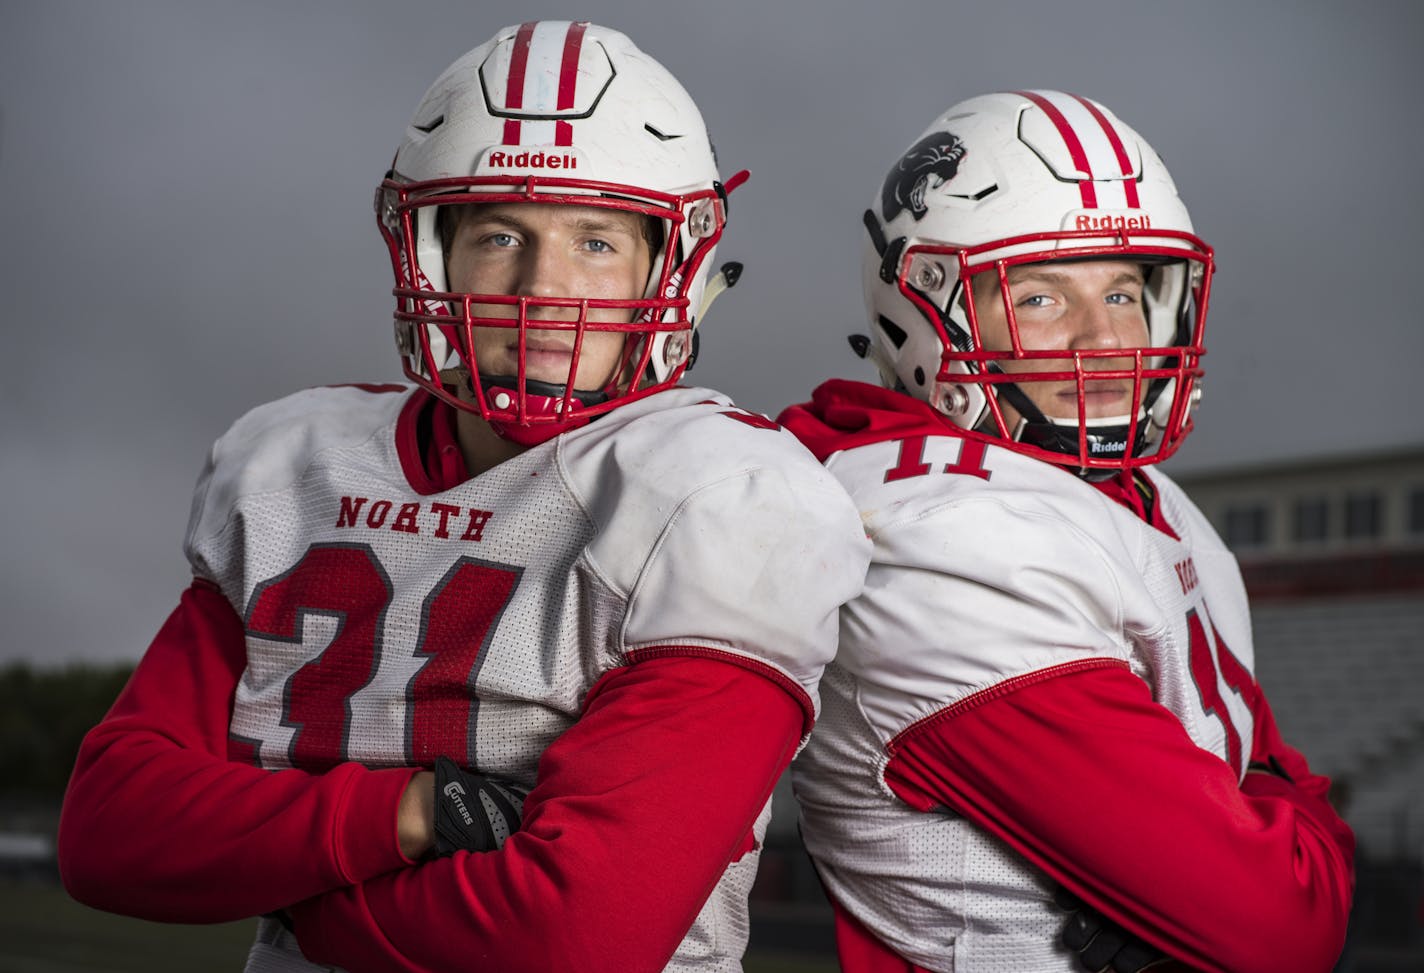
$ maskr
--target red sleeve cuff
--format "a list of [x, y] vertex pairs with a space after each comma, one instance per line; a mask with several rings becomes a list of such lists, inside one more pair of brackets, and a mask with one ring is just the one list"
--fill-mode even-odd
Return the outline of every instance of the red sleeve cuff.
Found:
[[[420, 768], [395, 768], [367, 772], [353, 777], [341, 801], [335, 833], [342, 838], [334, 849], [337, 864], [346, 881], [356, 883], [414, 863], [400, 851], [397, 828], [399, 803], [406, 788]], [[385, 829], [371, 827], [369, 821], [389, 820], [389, 827]]]

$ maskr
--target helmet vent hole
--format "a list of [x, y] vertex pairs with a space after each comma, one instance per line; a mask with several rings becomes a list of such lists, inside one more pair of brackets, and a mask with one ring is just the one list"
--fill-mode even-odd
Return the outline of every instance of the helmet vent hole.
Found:
[[661, 131], [649, 124], [645, 123], [644, 129], [660, 141], [669, 141], [683, 137], [679, 134], [669, 134]]
[[917, 366], [914, 371], [914, 378], [917, 384], [921, 386], [925, 385], [925, 373], [922, 367]]
[[908, 337], [906, 332], [885, 316], [881, 315], [878, 319], [879, 326], [894, 346], [898, 349], [903, 347]]
[[966, 199], [972, 201], [980, 201], [999, 190], [997, 183], [992, 185], [971, 195], [948, 194], [955, 198]]
[[425, 134], [429, 134], [439, 127], [444, 124], [445, 118], [443, 114], [438, 116], [428, 123], [415, 123], [413, 127]]

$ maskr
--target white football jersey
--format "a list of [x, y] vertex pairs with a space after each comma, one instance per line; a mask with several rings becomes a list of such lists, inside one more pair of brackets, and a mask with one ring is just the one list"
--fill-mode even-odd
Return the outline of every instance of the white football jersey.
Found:
[[[969, 697], [1036, 672], [1086, 659], [1120, 659], [1149, 685], [1154, 699], [1177, 716], [1194, 742], [1244, 772], [1254, 730], [1251, 711], [1231, 685], [1234, 672], [1253, 669], [1253, 653], [1247, 603], [1236, 562], [1200, 512], [1166, 476], [1152, 472], [1159, 509], [1178, 537], [1156, 529], [1085, 481], [1048, 464], [951, 435], [878, 442], [836, 453], [826, 462], [860, 508], [875, 549], [864, 592], [842, 610], [840, 653], [821, 684], [825, 712], [792, 770], [807, 844], [832, 895], [887, 945], [916, 964], [933, 971], [1071, 971], [1076, 966], [1057, 941], [1066, 914], [1052, 904], [1053, 883], [1000, 840], [952, 812], [921, 813], [893, 794], [885, 780], [888, 744], [901, 732]], [[1203, 687], [1193, 678], [1192, 651], [1212, 661], [1215, 679]]]
[[[373, 767], [429, 765], [439, 753], [530, 788], [544, 748], [579, 717], [584, 698], [600, 677], [646, 646], [691, 646], [768, 671], [816, 710], [820, 672], [835, 652], [837, 606], [860, 589], [869, 548], [856, 514], [841, 488], [794, 438], [708, 389], [672, 389], [629, 404], [442, 492], [421, 494], [408, 475], [415, 444], [400, 441], [398, 419], [418, 392], [341, 387], [308, 390], [250, 412], [218, 442], [199, 484], [186, 546], [195, 574], [217, 583], [246, 625], [248, 654], [231, 721], [232, 753], [268, 768], [300, 767], [317, 772], [347, 760]], [[755, 852], [730, 865], [668, 969], [737, 970], [747, 937], [746, 898], [758, 863]], [[248, 968], [311, 969], [286, 936], [286, 955], [259, 948]], [[759, 848], [770, 807], [755, 825]]]

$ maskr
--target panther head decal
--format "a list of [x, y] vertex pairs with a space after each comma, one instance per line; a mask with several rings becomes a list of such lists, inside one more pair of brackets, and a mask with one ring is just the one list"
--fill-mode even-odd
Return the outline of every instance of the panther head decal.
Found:
[[956, 176], [960, 162], [966, 154], [966, 147], [960, 138], [948, 132], [930, 134], [910, 148], [891, 171], [882, 188], [882, 215], [887, 224], [907, 208], [918, 221], [927, 211], [924, 200], [932, 176], [936, 178], [935, 186], [941, 185]]

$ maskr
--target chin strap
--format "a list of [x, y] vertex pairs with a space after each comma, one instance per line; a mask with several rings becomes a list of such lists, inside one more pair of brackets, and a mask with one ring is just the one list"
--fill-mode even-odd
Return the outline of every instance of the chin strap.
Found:
[[[481, 374], [480, 381], [488, 409], [495, 414], [487, 421], [496, 434], [502, 438], [526, 447], [538, 445], [566, 431], [586, 425], [596, 416], [580, 415], [583, 409], [602, 404], [610, 397], [603, 391], [572, 390], [568, 412], [563, 411], [567, 385], [528, 380], [524, 383], [525, 417], [547, 417], [561, 421], [520, 424], [515, 417], [503, 418], [516, 408], [519, 391], [518, 380], [511, 376], [496, 376]], [[466, 376], [465, 385], [471, 399], [475, 398], [472, 381]]]
[[[527, 379], [524, 383], [527, 410], [530, 415], [558, 415], [567, 390], [567, 385]], [[481, 373], [479, 377], [487, 399], [492, 406], [502, 411], [512, 408], [519, 389], [519, 382], [514, 376], [494, 376]], [[570, 397], [573, 410], [577, 412], [579, 406], [588, 407], [602, 404], [608, 400], [608, 394], [602, 391], [574, 389]]]
[[[1056, 422], [1044, 415], [1015, 382], [996, 385], [995, 391], [1023, 417], [1017, 428], [1010, 433], [1013, 440], [1047, 451], [1075, 458], [1080, 456], [1080, 435], [1085, 439], [1089, 458], [1097, 459], [1118, 460], [1139, 455], [1147, 445], [1146, 432], [1149, 420], [1144, 411], [1137, 424], [1136, 435], [1129, 449], [1128, 439], [1131, 423], [1105, 423], [1096, 426], [1075, 420], [1070, 424]], [[1088, 480], [1104, 479], [1116, 474], [1117, 469], [1079, 468], [1076, 473]], [[991, 416], [987, 416], [980, 430], [997, 434]], [[990, 369], [1003, 373], [992, 363]], [[991, 428], [983, 429], [985, 423]]]

